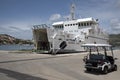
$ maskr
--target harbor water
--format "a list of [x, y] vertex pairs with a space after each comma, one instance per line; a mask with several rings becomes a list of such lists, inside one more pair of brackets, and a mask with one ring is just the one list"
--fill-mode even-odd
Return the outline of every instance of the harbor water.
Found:
[[[15, 44], [13, 45], [0, 45], [0, 50], [29, 50], [34, 49], [34, 45], [25, 44], [19, 45], [21, 44]], [[114, 50], [120, 50], [120, 46], [118, 47], [113, 47]]]
[[13, 45], [0, 45], [0, 50], [29, 50], [34, 49], [34, 45], [25, 44], [19, 45], [21, 44], [15, 44]]

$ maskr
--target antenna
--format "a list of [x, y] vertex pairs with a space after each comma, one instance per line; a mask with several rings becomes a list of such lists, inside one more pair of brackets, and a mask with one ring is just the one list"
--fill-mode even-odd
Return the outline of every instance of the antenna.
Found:
[[71, 13], [70, 11], [71, 16], [71, 20], [75, 20], [75, 4], [73, 2], [71, 5]]

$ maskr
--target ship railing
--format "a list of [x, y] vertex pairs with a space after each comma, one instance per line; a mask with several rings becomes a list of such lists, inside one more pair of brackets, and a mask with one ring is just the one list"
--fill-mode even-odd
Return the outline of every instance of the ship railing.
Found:
[[51, 28], [49, 27], [45, 24], [40, 24], [42, 25], [35, 25], [34, 24], [33, 29], [37, 29], [46, 28]]
[[62, 46], [62, 47], [56, 50], [53, 51], [55, 52], [51, 52], [54, 54], [52, 55], [55, 55], [65, 46], [67, 45], [65, 44], [63, 45]]

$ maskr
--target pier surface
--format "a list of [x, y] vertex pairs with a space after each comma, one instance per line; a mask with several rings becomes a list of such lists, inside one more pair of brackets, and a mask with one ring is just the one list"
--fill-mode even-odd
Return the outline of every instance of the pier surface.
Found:
[[82, 60], [86, 53], [81, 53], [65, 54], [53, 55], [45, 54], [27, 53], [18, 53], [6, 51], [0, 51], [0, 80], [120, 80], [120, 50], [115, 50], [114, 52], [116, 57], [119, 59], [115, 61], [118, 66], [118, 70], [113, 72], [107, 73], [109, 74], [104, 75], [100, 73], [96, 72], [89, 73], [85, 71], [84, 64], [84, 62]]

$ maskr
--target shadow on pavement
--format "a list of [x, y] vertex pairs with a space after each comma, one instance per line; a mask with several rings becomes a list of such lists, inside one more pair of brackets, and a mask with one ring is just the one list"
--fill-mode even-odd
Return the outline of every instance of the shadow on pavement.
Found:
[[46, 59], [57, 58], [64, 57], [68, 57], [69, 55], [65, 56], [57, 56], [47, 57], [41, 58], [37, 58], [25, 59], [15, 60], [5, 61], [1, 61], [0, 63], [6, 63], [17, 62], [28, 61], [33, 60], [37, 60]]
[[85, 73], [97, 75], [99, 75], [103, 74], [99, 71], [94, 71], [96, 70], [92, 71], [88, 71], [84, 70]]
[[107, 72], [109, 73], [105, 74], [103, 72], [95, 70], [89, 71], [84, 70], [85, 74], [86, 73], [95, 75], [106, 75], [110, 73], [115, 71], [109, 71]]
[[6, 69], [0, 68], [0, 73], [4, 73], [6, 76], [13, 78], [17, 80], [46, 80], [48, 79], [39, 78], [41, 77], [36, 77], [26, 74], [18, 72], [13, 71]]

